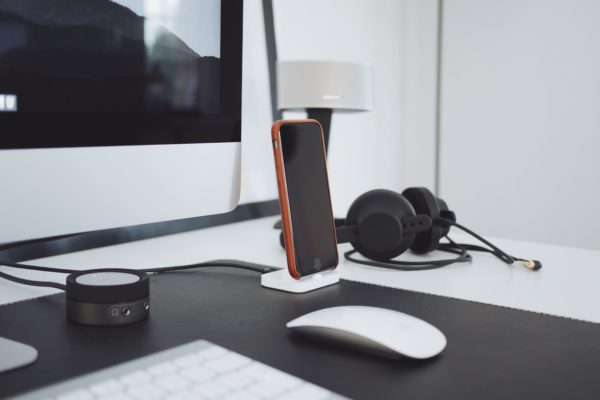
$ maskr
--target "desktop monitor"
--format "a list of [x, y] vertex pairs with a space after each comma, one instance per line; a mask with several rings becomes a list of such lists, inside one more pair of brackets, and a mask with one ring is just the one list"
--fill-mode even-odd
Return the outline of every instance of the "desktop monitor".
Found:
[[237, 205], [240, 187], [242, 37], [242, 0], [0, 0], [0, 243], [221, 213], [231, 210]]

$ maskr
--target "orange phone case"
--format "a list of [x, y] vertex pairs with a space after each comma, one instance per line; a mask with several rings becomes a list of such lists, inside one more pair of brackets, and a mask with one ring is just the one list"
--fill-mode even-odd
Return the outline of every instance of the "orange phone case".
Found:
[[[280, 127], [285, 124], [317, 124], [320, 130], [323, 155], [326, 161], [326, 154], [321, 123], [316, 120], [310, 119], [304, 120], [279, 120], [274, 122], [271, 132], [275, 162], [281, 214], [287, 262], [290, 275], [295, 279], [299, 280], [303, 277], [299, 272], [296, 264], [295, 251], [293, 239], [293, 228], [291, 218], [283, 158], [281, 150], [281, 144]], [[332, 230], [336, 245], [336, 259], [334, 267], [330, 270], [336, 269], [339, 262], [339, 256], [337, 250], [337, 240], [329, 189], [328, 191], [330, 211], [332, 216]], [[325, 165], [325, 174], [328, 188], [329, 185], [326, 162]]]

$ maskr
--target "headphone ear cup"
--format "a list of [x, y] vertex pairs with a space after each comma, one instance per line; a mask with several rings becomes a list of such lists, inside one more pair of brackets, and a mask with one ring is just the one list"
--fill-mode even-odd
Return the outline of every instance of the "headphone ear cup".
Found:
[[[447, 204], [443, 199], [439, 198], [437, 198], [438, 204], [439, 204], [440, 212], [445, 211], [450, 211], [450, 210]], [[450, 228], [450, 226], [445, 226], [443, 227], [442, 228], [442, 233], [441, 237], [442, 237], [446, 236], [449, 232]], [[451, 214], [452, 218], [448, 218], [450, 219], [454, 222], [456, 222], [456, 218], [453, 212], [451, 212]]]
[[402, 195], [409, 201], [417, 215], [425, 215], [430, 217], [433, 221], [432, 227], [428, 230], [423, 232], [417, 233], [414, 241], [410, 248], [414, 252], [418, 254], [423, 254], [435, 250], [437, 247], [441, 238], [446, 234], [448, 230], [443, 228], [440, 224], [435, 223], [435, 219], [440, 218], [440, 206], [436, 198], [431, 191], [423, 187], [413, 187], [403, 191]]
[[367, 192], [357, 198], [350, 207], [346, 219], [346, 226], [356, 225], [358, 234], [357, 239], [351, 242], [352, 246], [365, 257], [378, 261], [387, 261], [405, 252], [412, 244], [415, 239], [415, 234], [405, 234], [402, 224], [402, 218], [415, 215], [413, 208], [403, 196], [395, 192], [388, 190], [379, 189]]

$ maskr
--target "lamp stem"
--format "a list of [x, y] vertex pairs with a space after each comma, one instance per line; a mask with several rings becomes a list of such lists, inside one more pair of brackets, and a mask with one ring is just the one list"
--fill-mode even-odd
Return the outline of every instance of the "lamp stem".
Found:
[[307, 108], [307, 115], [309, 119], [314, 119], [320, 122], [322, 126], [325, 146], [326, 152], [328, 151], [329, 140], [331, 125], [331, 121], [332, 117], [333, 109], [323, 108]]

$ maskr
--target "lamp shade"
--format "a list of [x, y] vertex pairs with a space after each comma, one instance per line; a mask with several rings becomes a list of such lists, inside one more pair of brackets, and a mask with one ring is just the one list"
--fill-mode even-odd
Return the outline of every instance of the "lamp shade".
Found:
[[278, 106], [279, 110], [290, 109], [299, 109], [316, 108], [350, 110], [371, 110], [373, 106], [373, 67], [367, 64], [344, 62], [320, 61], [279, 61], [277, 65], [277, 94]]

